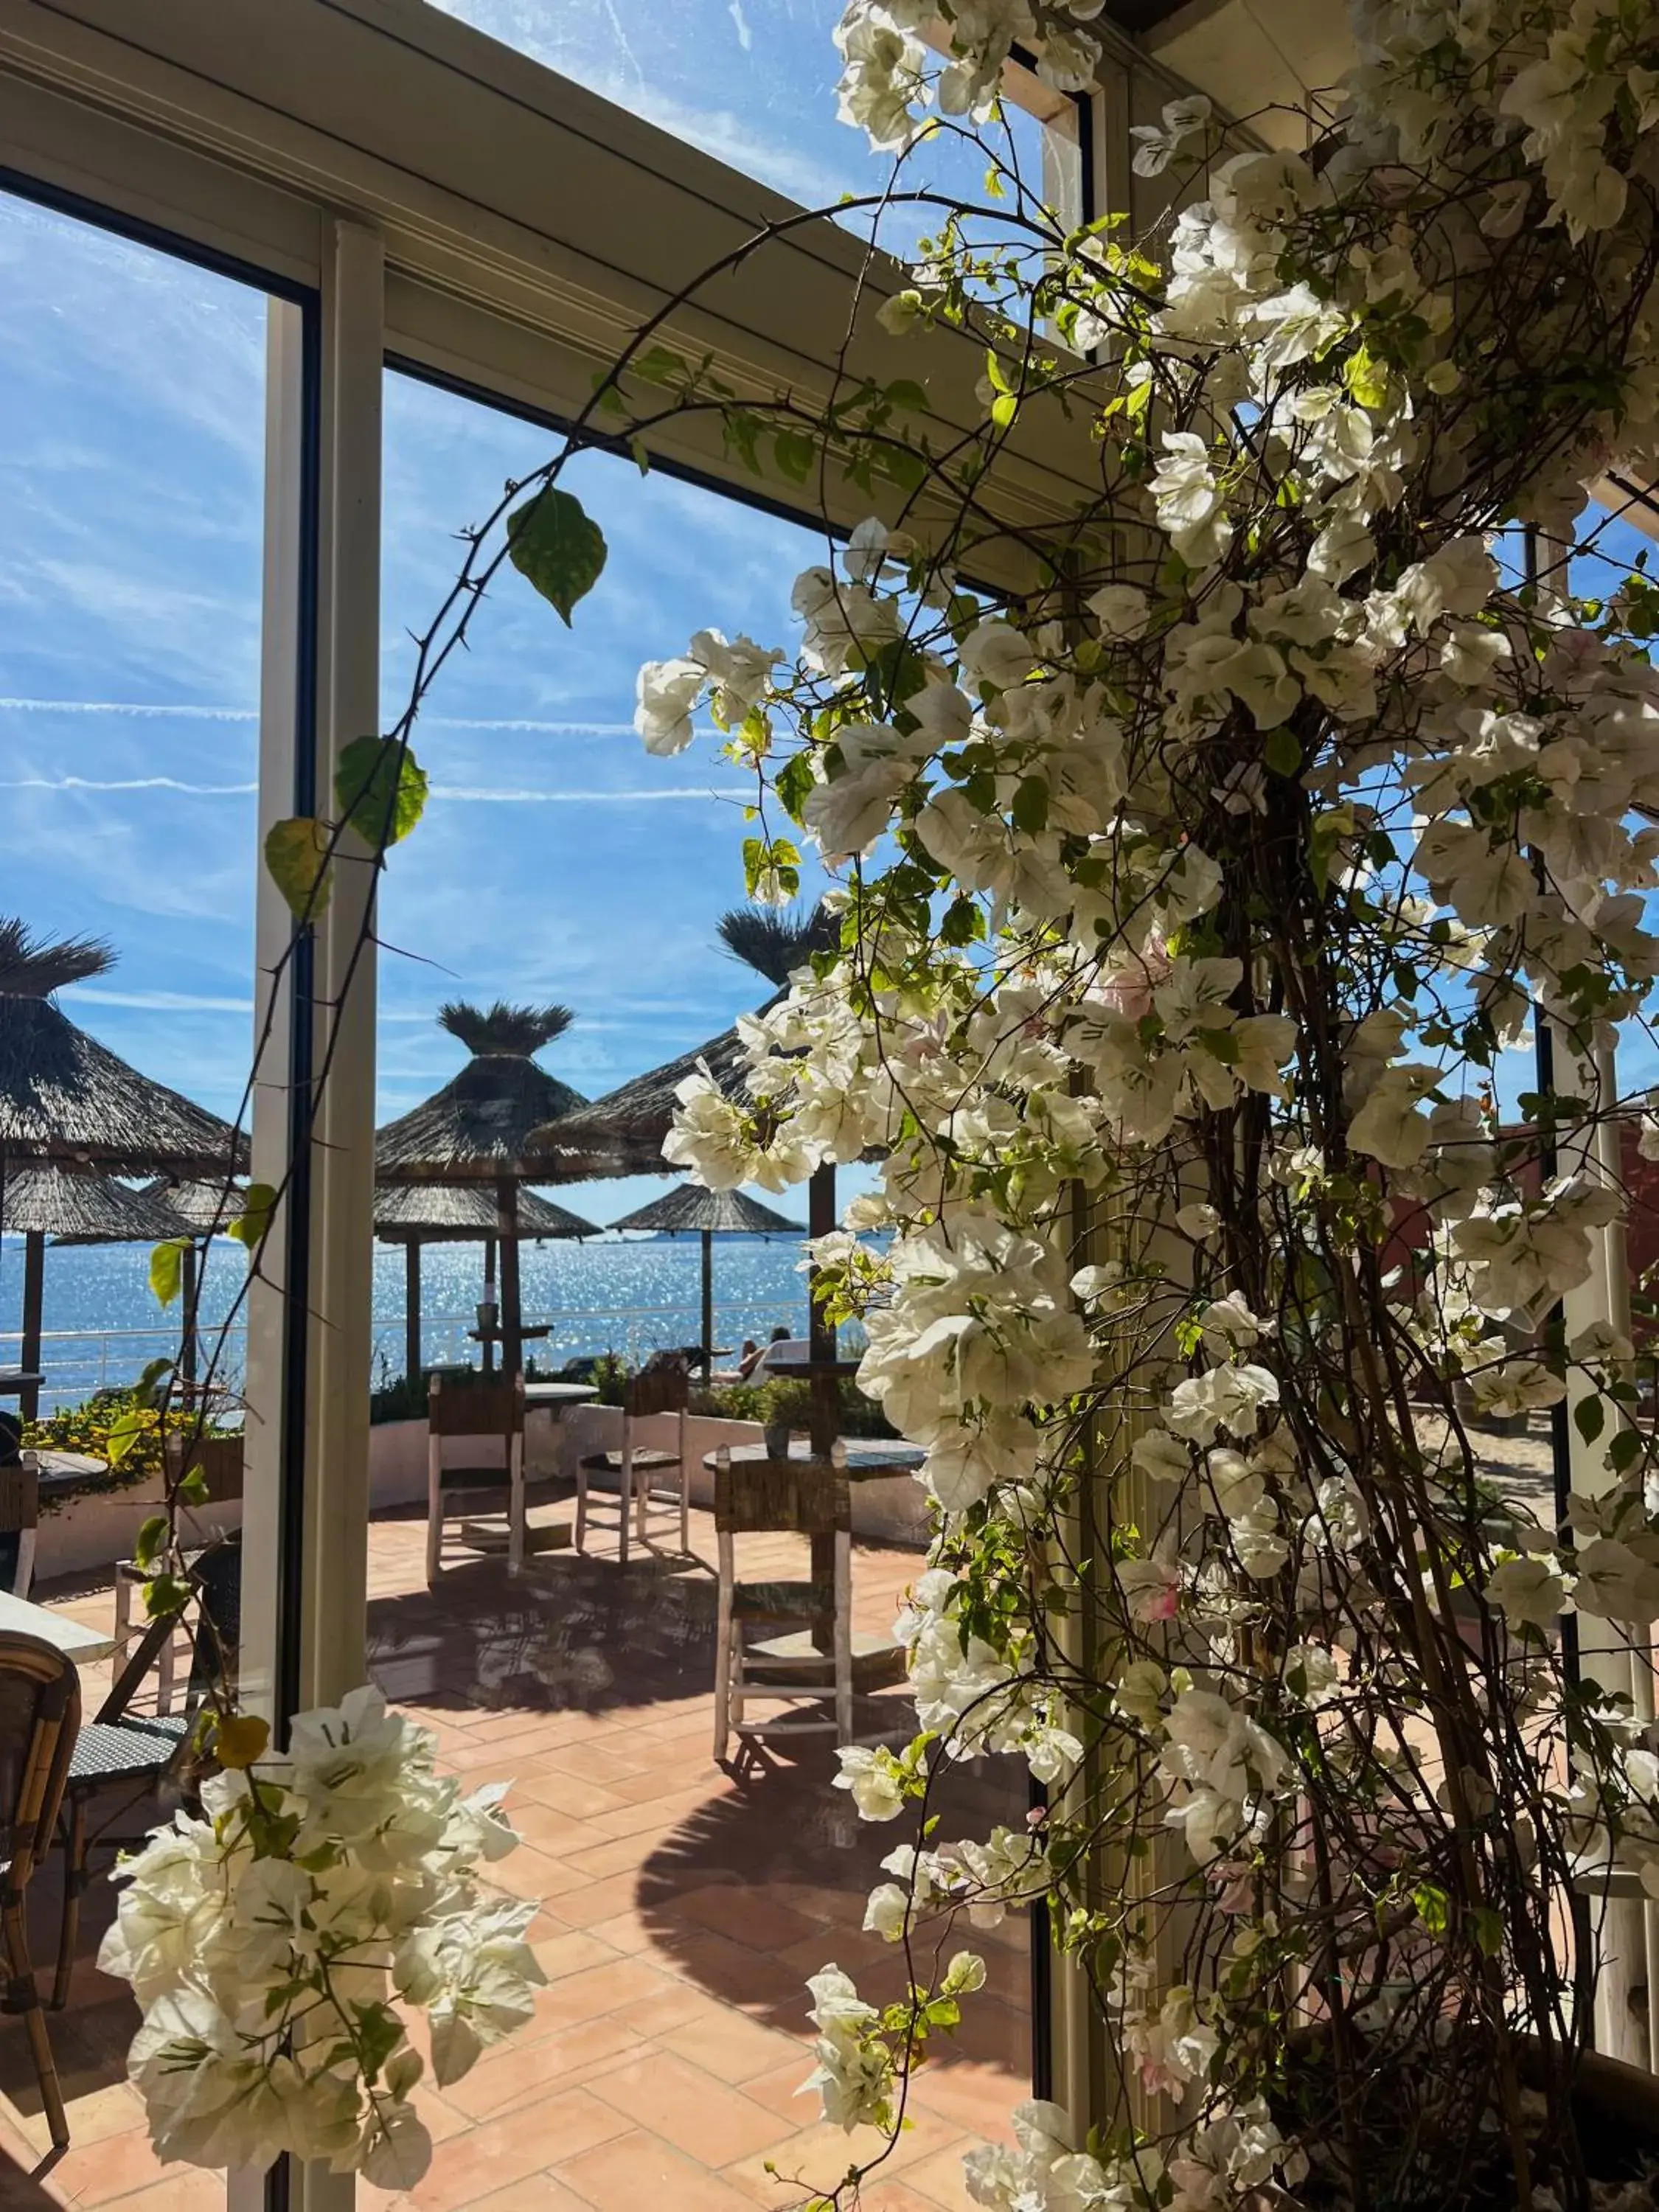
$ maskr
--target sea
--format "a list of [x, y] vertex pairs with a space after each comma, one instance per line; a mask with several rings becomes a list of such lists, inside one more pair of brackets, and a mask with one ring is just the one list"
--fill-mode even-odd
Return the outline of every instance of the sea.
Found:
[[[572, 1357], [615, 1352], [635, 1363], [653, 1348], [696, 1343], [701, 1334], [701, 1240], [644, 1237], [521, 1247], [521, 1291], [526, 1322], [549, 1324], [549, 1339], [526, 1347], [541, 1369], [556, 1368]], [[149, 1249], [138, 1245], [48, 1247], [44, 1264], [42, 1410], [80, 1402], [97, 1389], [130, 1382], [150, 1359], [177, 1352], [177, 1325], [159, 1307], [148, 1285]], [[717, 1346], [733, 1346], [784, 1326], [797, 1336], [807, 1331], [807, 1298], [799, 1240], [732, 1236], [714, 1238], [714, 1277]], [[466, 1336], [482, 1293], [483, 1246], [428, 1243], [422, 1253], [422, 1354], [428, 1364], [477, 1358]], [[404, 1262], [403, 1248], [376, 1243], [374, 1261], [374, 1379], [377, 1387], [402, 1375], [404, 1364]], [[222, 1238], [210, 1247], [200, 1307], [204, 1327], [222, 1322], [246, 1280], [242, 1248]], [[18, 1352], [23, 1252], [21, 1238], [0, 1239], [0, 1366], [15, 1364]], [[240, 1329], [228, 1342], [222, 1372], [239, 1377], [242, 1365]]]

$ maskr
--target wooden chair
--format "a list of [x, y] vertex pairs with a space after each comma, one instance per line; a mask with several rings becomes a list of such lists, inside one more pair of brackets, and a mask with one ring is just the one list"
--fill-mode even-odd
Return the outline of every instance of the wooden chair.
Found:
[[[620, 1564], [629, 1563], [630, 1517], [641, 1546], [647, 1541], [652, 1499], [665, 1495], [678, 1510], [680, 1553], [689, 1551], [689, 1470], [686, 1449], [686, 1419], [690, 1379], [684, 1364], [666, 1363], [643, 1370], [629, 1378], [624, 1387], [621, 1449], [586, 1455], [579, 1461], [574, 1547], [583, 1552], [588, 1516], [596, 1510], [589, 1491], [593, 1476], [616, 1474], [618, 1479], [617, 1507]], [[636, 1422], [663, 1413], [677, 1414], [676, 1444], [672, 1451], [639, 1444], [635, 1436]]]
[[79, 1723], [80, 1696], [77, 1674], [70, 1660], [42, 1640], [18, 1634], [0, 1634], [0, 1915], [7, 1964], [4, 2010], [23, 2016], [52, 2145], [61, 2151], [70, 2140], [63, 2100], [27, 1943], [27, 1896], [29, 1883], [52, 1844]]
[[106, 1847], [137, 1846], [141, 1837], [88, 1836], [87, 1813], [94, 1798], [118, 1784], [148, 1795], [180, 1764], [194, 1735], [198, 1713], [137, 1715], [131, 1711], [131, 1701], [154, 1664], [170, 1650], [177, 1632], [179, 1615], [151, 1620], [141, 1635], [94, 1720], [82, 1727], [76, 1736], [63, 1791], [59, 1837], [64, 1853], [63, 1904], [58, 1948], [51, 2006], [60, 2009], [67, 2001], [78, 1937], [81, 1902], [88, 1878], [88, 1856], [93, 1840]]
[[[723, 1762], [731, 1735], [773, 1736], [832, 1731], [840, 1745], [853, 1740], [853, 1643], [851, 1624], [851, 1519], [849, 1492], [844, 1474], [831, 1464], [770, 1460], [733, 1462], [724, 1447], [716, 1453], [714, 1512], [718, 1555], [714, 1756]], [[787, 1532], [813, 1539], [833, 1538], [833, 1580], [740, 1582], [736, 1574], [735, 1539], [738, 1534]], [[745, 1720], [745, 1706], [756, 1699], [799, 1707], [810, 1699], [819, 1711], [793, 1711], [759, 1723]], [[783, 1626], [797, 1632], [756, 1653], [746, 1640], [750, 1629]], [[830, 1652], [820, 1649], [817, 1635], [826, 1619], [831, 1624]], [[823, 1713], [827, 1657], [833, 1714]]]
[[[198, 1505], [185, 1509], [185, 1517], [203, 1544], [185, 1558], [188, 1567], [204, 1549], [225, 1536], [224, 1518], [213, 1509], [243, 1499], [245, 1476], [245, 1437], [240, 1433], [191, 1438], [177, 1434], [167, 1437], [164, 1448], [169, 1481], [176, 1481], [187, 1469], [200, 1467], [206, 1486], [206, 1496]], [[118, 1559], [114, 1571], [115, 1627], [118, 1651], [124, 1651], [137, 1632], [132, 1618], [133, 1592], [150, 1578], [152, 1570], [131, 1559]], [[173, 1711], [177, 1671], [176, 1638], [161, 1644], [156, 1670], [157, 1712], [165, 1714]]]
[[[459, 1492], [507, 1492], [509, 1571], [517, 1572], [523, 1567], [526, 1550], [526, 1495], [524, 1455], [526, 1402], [523, 1375], [507, 1379], [460, 1382], [433, 1374], [428, 1392], [428, 1517], [426, 1573], [428, 1587], [435, 1587], [441, 1568], [446, 1500]], [[453, 1437], [499, 1441], [501, 1462], [446, 1466], [443, 1458], [443, 1439]]]
[[35, 1553], [39, 1513], [39, 1468], [35, 1454], [25, 1451], [16, 1465], [0, 1466], [0, 1536], [15, 1538], [15, 1565], [10, 1586], [14, 1595], [26, 1598], [31, 1585]]

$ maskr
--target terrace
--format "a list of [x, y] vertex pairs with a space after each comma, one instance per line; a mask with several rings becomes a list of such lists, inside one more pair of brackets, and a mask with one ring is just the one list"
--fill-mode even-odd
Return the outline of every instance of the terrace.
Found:
[[[531, 1937], [548, 1978], [532, 2023], [445, 2095], [423, 2087], [418, 2104], [438, 2145], [430, 2172], [409, 2198], [364, 2188], [365, 2205], [432, 2212], [629, 2212], [652, 2202], [715, 2212], [792, 2204], [791, 2176], [829, 2185], [866, 2143], [815, 2120], [816, 2099], [796, 2096], [808, 2073], [805, 1978], [833, 1960], [878, 1989], [895, 1978], [893, 1954], [861, 1928], [866, 1898], [895, 1833], [860, 1823], [823, 1749], [723, 1769], [711, 1759], [714, 1593], [710, 1516], [694, 1510], [690, 1561], [653, 1553], [620, 1569], [608, 1534], [586, 1555], [542, 1554], [521, 1579], [489, 1558], [450, 1567], [432, 1593], [423, 1577], [424, 1520], [403, 1511], [370, 1525], [368, 1626], [371, 1674], [407, 1712], [435, 1732], [447, 1769], [477, 1780], [512, 1777], [509, 1812], [525, 1843], [494, 1871], [514, 1894], [538, 1901]], [[49, 2142], [22, 2036], [0, 2035], [0, 2203], [14, 2212], [58, 2206], [152, 2212], [206, 2212], [223, 2201], [218, 2177], [155, 2161], [124, 2062], [137, 2016], [129, 1988], [99, 1973], [94, 1960], [112, 1894], [94, 1886], [68, 2009], [50, 2022], [70, 2114], [72, 2148], [33, 2179]], [[1024, 1928], [1013, 1917], [981, 1935], [995, 1996], [915, 2083], [909, 2130], [863, 2201], [872, 2212], [962, 2212], [961, 2152], [1015, 2101], [1030, 2063]], [[854, 1553], [855, 1626], [885, 1631], [918, 1555], [860, 1541]], [[108, 1621], [108, 1583], [88, 1578], [35, 1595], [93, 1627]], [[798, 1570], [790, 1538], [740, 1538], [740, 1571], [759, 1577]], [[955, 1799], [964, 1827], [1018, 1811], [997, 1801], [1021, 1784], [986, 1765], [976, 1805]], [[36, 1958], [52, 1956], [57, 1899], [54, 1868], [38, 1883], [31, 1915]], [[82, 1669], [90, 1706], [107, 1667]]]

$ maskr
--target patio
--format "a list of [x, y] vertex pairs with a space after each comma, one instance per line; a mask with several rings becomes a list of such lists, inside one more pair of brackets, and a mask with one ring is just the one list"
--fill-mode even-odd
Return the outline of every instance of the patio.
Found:
[[[865, 1895], [904, 1826], [869, 1829], [830, 1783], [827, 1747], [733, 1778], [711, 1759], [714, 1578], [699, 1565], [650, 1554], [619, 1572], [607, 1529], [591, 1554], [543, 1553], [518, 1583], [492, 1558], [455, 1565], [432, 1594], [422, 1583], [423, 1516], [379, 1517], [370, 1527], [369, 1641], [374, 1679], [439, 1738], [442, 1762], [457, 1774], [513, 1780], [509, 1808], [525, 1842], [498, 1869], [504, 1887], [542, 1901], [533, 1934], [548, 1978], [532, 2023], [443, 2095], [425, 2088], [417, 2100], [438, 2146], [430, 2172], [409, 2197], [365, 2190], [365, 2203], [439, 2212], [629, 2212], [670, 2203], [680, 2212], [737, 2212], [797, 2203], [871, 2145], [815, 2123], [816, 2099], [795, 2096], [807, 2073], [805, 1977], [833, 1959], [878, 1998], [897, 1991], [899, 1958], [861, 1929]], [[70, 2008], [49, 2020], [69, 2108], [72, 2148], [50, 2172], [29, 2179], [47, 2143], [21, 2029], [0, 2023], [0, 2204], [27, 2212], [58, 2206], [186, 2212], [223, 2203], [219, 2177], [155, 2163], [122, 2066], [136, 2015], [128, 1990], [93, 1966], [110, 1893], [94, 1886]], [[1029, 2077], [1024, 1927], [1015, 1922], [968, 1937], [990, 1966], [991, 1987], [969, 2007], [962, 2037], [916, 2080], [908, 2131], [862, 2201], [870, 2212], [961, 2212], [960, 2152], [1000, 2124]], [[860, 1543], [854, 1555], [855, 1627], [884, 1630], [920, 1555]], [[100, 1626], [109, 1619], [110, 1589], [88, 1583], [38, 1587], [35, 1595]], [[37, 1962], [52, 1955], [56, 1869], [38, 1883], [30, 1913]], [[786, 1571], [793, 1539], [739, 1539], [744, 1574]], [[987, 1774], [981, 1806], [946, 1805], [945, 1834], [974, 1827], [1004, 1782]], [[691, 1551], [705, 1563], [714, 1556], [710, 1516], [693, 1512]]]

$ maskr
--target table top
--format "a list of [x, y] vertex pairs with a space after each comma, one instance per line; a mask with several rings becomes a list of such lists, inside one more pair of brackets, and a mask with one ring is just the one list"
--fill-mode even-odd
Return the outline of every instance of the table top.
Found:
[[36, 1449], [35, 1454], [42, 1490], [69, 1489], [91, 1477], [105, 1475], [110, 1471], [106, 1462], [91, 1455], [55, 1449]]
[[810, 1339], [781, 1339], [762, 1348], [762, 1355], [750, 1376], [751, 1381], [761, 1370], [796, 1374], [830, 1373], [838, 1376], [856, 1375], [861, 1364], [861, 1357], [813, 1360]]
[[45, 1381], [44, 1373], [17, 1368], [0, 1368], [0, 1396], [18, 1395], [25, 1390], [40, 1386]]
[[549, 1406], [591, 1401], [599, 1395], [598, 1387], [592, 1384], [555, 1380], [527, 1382], [525, 1388], [526, 1407], [540, 1405]]
[[[842, 1441], [846, 1457], [843, 1471], [848, 1480], [854, 1482], [899, 1477], [910, 1478], [923, 1464], [926, 1455], [922, 1449], [896, 1440], [862, 1438]], [[732, 1446], [729, 1453], [733, 1464], [763, 1462], [774, 1457], [764, 1443]], [[813, 1459], [809, 1441], [805, 1438], [793, 1438], [788, 1456], [792, 1462], [808, 1462]], [[704, 1458], [705, 1468], [714, 1469], [717, 1453], [708, 1452]]]
[[31, 1635], [48, 1644], [76, 1662], [90, 1662], [107, 1656], [116, 1650], [116, 1639], [52, 1609], [33, 1604], [10, 1593], [0, 1591], [0, 1633]]
[[[498, 1325], [470, 1329], [466, 1334], [471, 1340], [494, 1343], [501, 1340], [505, 1333]], [[551, 1324], [522, 1326], [516, 1333], [520, 1340], [546, 1339], [551, 1333]]]

